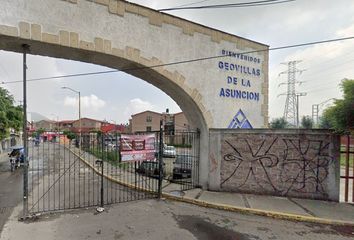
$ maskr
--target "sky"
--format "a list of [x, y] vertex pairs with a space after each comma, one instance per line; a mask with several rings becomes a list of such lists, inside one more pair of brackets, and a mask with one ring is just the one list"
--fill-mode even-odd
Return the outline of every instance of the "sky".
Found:
[[[269, 45], [271, 48], [289, 45], [337, 38], [354, 36], [354, 0], [297, 0], [295, 1], [276, 5], [242, 8], [195, 10], [174, 11], [169, 13], [213, 28]], [[104, 75], [70, 78], [28, 83], [28, 111], [39, 113], [53, 120], [63, 120], [74, 119], [78, 117], [78, 94], [61, 88], [65, 86], [81, 92], [82, 116], [118, 123], [127, 123], [131, 115], [146, 110], [164, 112], [167, 108], [173, 113], [181, 111], [177, 104], [167, 95], [159, 89], [144, 81], [124, 73], [119, 72]], [[286, 92], [286, 85], [280, 85], [287, 80], [286, 74], [280, 74], [288, 69], [282, 63], [295, 60], [302, 61], [296, 66], [304, 71], [297, 75], [297, 80], [302, 83], [296, 86], [297, 92], [307, 92], [306, 96], [300, 98], [299, 109], [300, 116], [311, 115], [312, 105], [321, 103], [332, 98], [342, 98], [342, 93], [339, 84], [343, 78], [354, 79], [354, 40], [348, 40], [339, 42], [282, 50], [270, 51], [269, 66], [269, 110], [270, 120], [284, 114], [285, 97], [280, 95]], [[28, 79], [86, 72], [104, 71], [110, 69], [100, 66], [67, 60], [28, 55]], [[0, 51], [0, 82], [22, 80], [22, 54]], [[132, 2], [156, 9], [176, 6], [196, 2], [203, 2], [198, 5], [246, 2], [252, 0], [211, 0], [207, 1], [189, 0], [178, 1], [168, 0], [133, 0]], [[8, 89], [15, 99], [17, 104], [21, 104], [22, 96], [22, 84], [0, 84], [0, 86]], [[328, 106], [330, 101], [319, 110]]]

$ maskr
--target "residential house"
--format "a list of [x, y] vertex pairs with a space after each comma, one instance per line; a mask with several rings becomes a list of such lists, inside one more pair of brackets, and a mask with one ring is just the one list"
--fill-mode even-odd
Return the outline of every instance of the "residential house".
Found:
[[58, 124], [54, 121], [50, 120], [40, 120], [42, 121], [35, 122], [33, 125], [34, 129], [39, 130], [39, 129], [43, 129], [47, 131], [52, 131], [56, 129], [57, 125]]
[[82, 133], [86, 133], [91, 132], [96, 130], [99, 131], [101, 130], [101, 126], [106, 123], [102, 121], [89, 118], [81, 118], [81, 126], [80, 124], [80, 120], [75, 120], [72, 124], [72, 126], [71, 131], [75, 132], [79, 132], [79, 130], [80, 128]]
[[156, 112], [150, 111], [143, 111], [145, 112], [138, 113], [131, 116], [131, 131], [132, 133], [139, 132], [144, 132], [159, 131], [160, 127], [161, 114]]
[[73, 128], [73, 122], [76, 120], [61, 120], [63, 121], [59, 121], [59, 127], [60, 131], [67, 131], [71, 130], [72, 126]]
[[160, 120], [162, 120], [163, 128], [165, 132], [169, 135], [174, 135], [174, 131], [183, 131], [190, 130], [190, 126], [183, 112], [175, 114], [171, 114], [167, 111], [163, 113], [159, 113], [151, 111], [146, 111], [142, 112], [132, 115], [130, 120], [129, 120], [132, 133], [136, 132], [140, 132], [159, 131], [160, 127]]
[[190, 126], [188, 120], [186, 118], [184, 113], [182, 112], [174, 114], [174, 127], [175, 131], [186, 131], [190, 130]]

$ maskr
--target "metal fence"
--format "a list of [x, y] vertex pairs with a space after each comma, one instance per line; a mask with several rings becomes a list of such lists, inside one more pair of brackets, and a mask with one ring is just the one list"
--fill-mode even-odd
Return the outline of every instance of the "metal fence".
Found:
[[[172, 135], [158, 132], [154, 132], [155, 145], [154, 158], [147, 161], [123, 161], [121, 153], [121, 134], [109, 134], [93, 133], [81, 134], [81, 141], [78, 134], [71, 140], [63, 134], [54, 134], [49, 137], [28, 141], [28, 186], [29, 192], [27, 200], [29, 214], [78, 208], [97, 206], [158, 197], [163, 187], [172, 183], [176, 189], [183, 190], [190, 189], [199, 185], [199, 132], [176, 132]], [[160, 148], [160, 137], [162, 140]]]
[[341, 182], [342, 188], [344, 192], [344, 201], [347, 202], [354, 202], [354, 136], [348, 135], [346, 135], [341, 137], [341, 149], [340, 153], [341, 153], [340, 159], [341, 167]]
[[163, 137], [164, 148], [163, 149], [164, 174], [164, 178], [172, 183], [180, 185], [180, 191], [191, 189], [199, 186], [199, 157], [200, 153], [199, 132], [197, 131], [175, 131], [173, 135], [164, 132]]
[[140, 162], [121, 162], [119, 158], [119, 151], [106, 144], [105, 143], [105, 136], [96, 136], [96, 140], [91, 136], [82, 135], [82, 140], [88, 138], [92, 140], [88, 144], [83, 141], [80, 143], [74, 140], [68, 140], [65, 136], [59, 135], [56, 139], [39, 143], [31, 142], [28, 144], [29, 172], [29, 183], [28, 212], [32, 214], [39, 212], [53, 211], [103, 205], [138, 200], [156, 197], [158, 192], [158, 178], [153, 178], [144, 173], [138, 171], [142, 163]]

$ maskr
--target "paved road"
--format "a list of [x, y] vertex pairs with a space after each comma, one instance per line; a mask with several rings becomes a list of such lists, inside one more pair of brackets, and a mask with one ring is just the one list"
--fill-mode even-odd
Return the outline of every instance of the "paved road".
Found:
[[3, 226], [7, 220], [13, 210], [15, 206], [19, 204], [22, 198], [22, 171], [19, 169], [14, 172], [10, 172], [9, 162], [8, 158], [6, 154], [2, 154], [0, 157], [0, 233], [2, 230]]
[[105, 212], [97, 214], [94, 209], [82, 210], [77, 210], [63, 214], [54, 214], [42, 216], [34, 221], [23, 223], [17, 221], [15, 213], [6, 225], [2, 234], [0, 240], [13, 240], [34, 239], [38, 240], [91, 239], [117, 239], [122, 240], [129, 239], [136, 239], [157, 240], [162, 239], [181, 240], [195, 239], [202, 240], [251, 240], [270, 239], [274, 240], [311, 239], [332, 240], [353, 239], [354, 229], [333, 227], [321, 225], [298, 223], [250, 215], [244, 215], [218, 210], [203, 208], [192, 205], [176, 202], [152, 200], [146, 200], [117, 204], [107, 208]]
[[[121, 203], [110, 207], [106, 213], [95, 215], [93, 209], [85, 211], [81, 210], [61, 215], [55, 214], [41, 217], [35, 224], [25, 224], [17, 221], [21, 205], [17, 207], [3, 231], [0, 239], [84, 239], [241, 239], [352, 239], [354, 229], [342, 228], [333, 228], [326, 226], [288, 222], [255, 216], [248, 216], [216, 210], [200, 208], [187, 204], [150, 200]], [[62, 148], [47, 143], [31, 153], [30, 178], [30, 185], [33, 189], [30, 201], [38, 210], [52, 208], [69, 208], [76, 207], [81, 204], [96, 205], [100, 202], [98, 193], [100, 181], [100, 177], [80, 161], [76, 161], [74, 156]], [[22, 179], [20, 171], [11, 174], [8, 170], [8, 163], [6, 158], [0, 166], [0, 207], [6, 209], [0, 212], [0, 226], [4, 223], [13, 208], [21, 199]], [[106, 203], [130, 201], [139, 198], [145, 198], [140, 193], [105, 180], [104, 185], [106, 194], [104, 199]], [[84, 191], [88, 198], [82, 199]], [[52, 185], [55, 186], [49, 191], [45, 191]], [[36, 202], [43, 195], [38, 204]]]
[[[99, 206], [101, 199], [100, 200], [101, 177], [94, 170], [85, 164], [69, 150], [58, 144], [48, 143], [43, 143], [38, 147], [30, 147], [29, 152], [30, 163], [29, 174], [29, 186], [34, 190], [30, 192], [29, 199], [29, 209], [31, 213], [76, 208], [80, 207]], [[151, 198], [151, 194], [137, 191], [133, 189], [114, 183], [105, 178], [103, 179], [104, 195], [104, 204], [109, 204], [147, 198]], [[132, 170], [130, 165], [123, 168], [114, 167], [110, 165], [110, 167], [104, 169], [104, 174], [123, 178], [127, 181], [132, 182], [135, 178], [135, 174], [126, 174], [127, 169]], [[144, 179], [145, 181], [138, 184], [155, 184], [157, 189], [157, 180]], [[90, 156], [90, 163], [94, 165], [97, 157]]]

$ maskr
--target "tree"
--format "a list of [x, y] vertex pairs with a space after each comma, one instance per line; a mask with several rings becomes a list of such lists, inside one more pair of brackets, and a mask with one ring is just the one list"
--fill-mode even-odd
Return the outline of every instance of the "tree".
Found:
[[301, 128], [308, 129], [312, 129], [313, 127], [313, 120], [308, 116], [303, 116], [301, 120]]
[[66, 137], [70, 140], [72, 140], [76, 138], [76, 137], [75, 133], [74, 133], [70, 131], [64, 131], [63, 134], [67, 136]]
[[272, 120], [270, 124], [270, 128], [275, 129], [283, 129], [288, 127], [289, 125], [287, 121], [283, 118], [276, 118]]
[[341, 88], [343, 92], [343, 99], [335, 100], [334, 105], [326, 109], [323, 114], [323, 118], [327, 121], [332, 128], [339, 132], [346, 132], [350, 130], [350, 129], [354, 129], [354, 80], [347, 79], [343, 79], [341, 83]]
[[18, 106], [14, 106], [14, 100], [12, 95], [5, 89], [0, 87], [0, 140], [6, 138], [9, 134], [9, 129], [12, 128], [16, 130], [17, 131], [21, 128], [22, 124], [23, 115], [22, 111], [22, 107]]
[[330, 122], [329, 119], [324, 116], [321, 116], [319, 119], [319, 128], [324, 129], [329, 129], [333, 128], [333, 127]]

